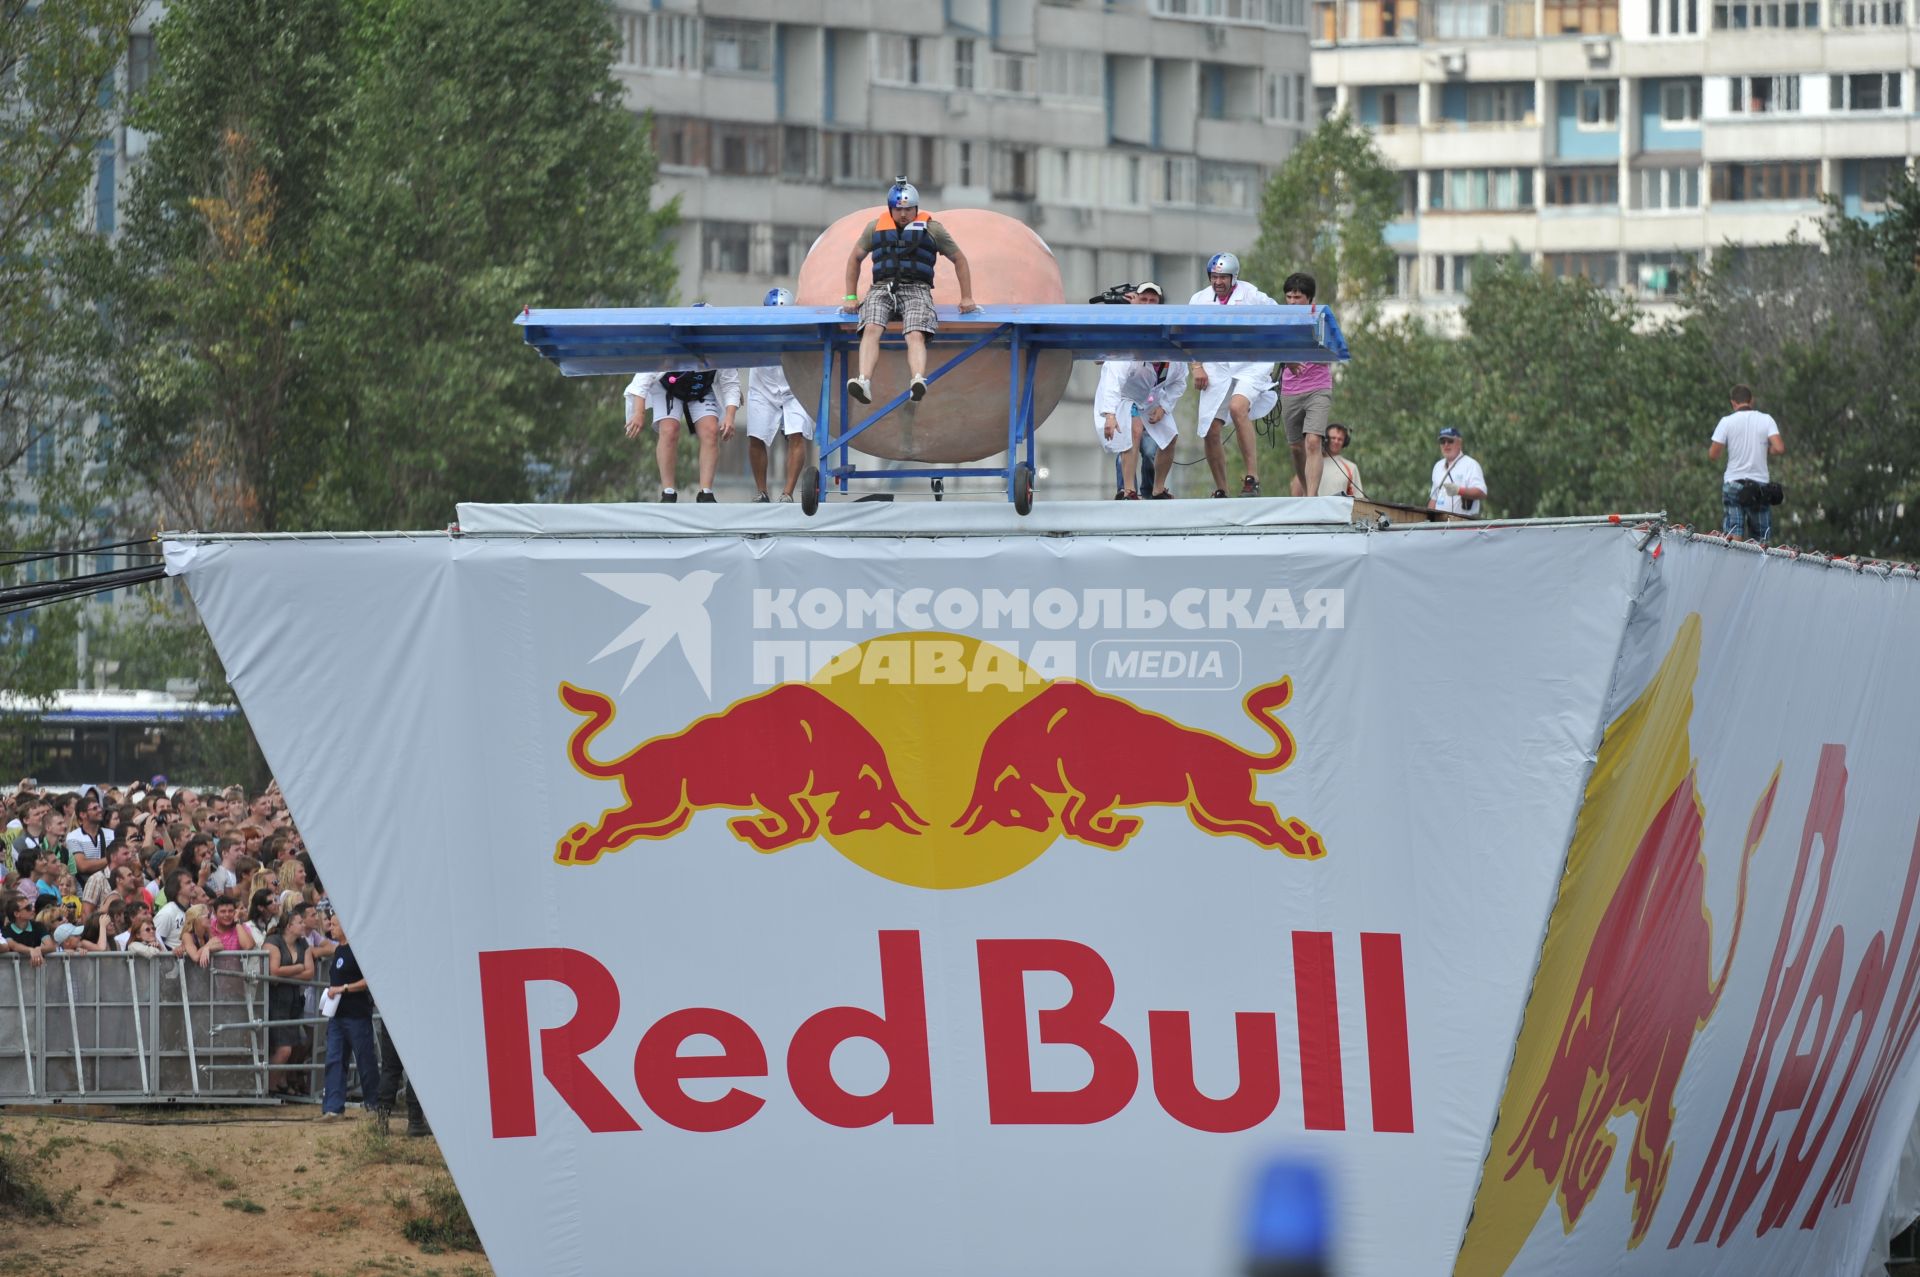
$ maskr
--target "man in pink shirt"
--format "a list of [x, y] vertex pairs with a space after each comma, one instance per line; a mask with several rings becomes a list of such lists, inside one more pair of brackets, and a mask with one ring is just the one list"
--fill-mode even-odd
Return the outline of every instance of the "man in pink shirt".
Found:
[[214, 910], [214, 920], [210, 926], [211, 939], [223, 952], [255, 948], [255, 944], [251, 932], [237, 922], [237, 903], [231, 896], [221, 895], [216, 900]]
[[[1282, 363], [1281, 408], [1295, 474], [1290, 491], [1295, 497], [1319, 493], [1331, 407], [1332, 372], [1329, 364]], [[1310, 274], [1299, 272], [1289, 275], [1283, 284], [1283, 299], [1287, 305], [1312, 306], [1316, 293], [1316, 282]]]

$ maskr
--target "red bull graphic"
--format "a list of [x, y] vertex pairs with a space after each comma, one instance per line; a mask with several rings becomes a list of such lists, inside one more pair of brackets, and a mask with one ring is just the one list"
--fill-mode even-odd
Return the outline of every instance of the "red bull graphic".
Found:
[[1326, 855], [1323, 839], [1305, 820], [1285, 816], [1256, 793], [1262, 777], [1283, 771], [1296, 759], [1296, 741], [1278, 715], [1293, 698], [1290, 677], [1255, 688], [1243, 698], [1243, 710], [1271, 738], [1272, 749], [1259, 753], [1076, 681], [1042, 679], [1010, 652], [965, 636], [932, 632], [872, 639], [829, 660], [811, 682], [780, 684], [602, 762], [589, 749], [615, 716], [608, 696], [563, 683], [561, 702], [582, 719], [568, 739], [569, 758], [581, 775], [620, 782], [626, 802], [572, 828], [557, 844], [556, 863], [581, 866], [637, 841], [678, 835], [702, 809], [738, 811], [727, 823], [734, 836], [765, 853], [820, 839], [860, 867], [896, 882], [934, 889], [968, 888], [1003, 878], [1033, 862], [1060, 836], [1106, 850], [1122, 850], [1145, 823], [1129, 808], [1176, 807], [1207, 834], [1235, 836], [1293, 858], [1314, 861]]
[[1321, 837], [1300, 819], [1286, 818], [1254, 794], [1257, 776], [1285, 770], [1295, 755], [1295, 741], [1276, 715], [1292, 698], [1292, 681], [1284, 679], [1249, 691], [1242, 703], [1249, 718], [1273, 737], [1272, 751], [1258, 755], [1216, 735], [1195, 729], [1077, 681], [1055, 681], [993, 730], [981, 754], [969, 807], [953, 825], [973, 834], [995, 826], [1043, 830], [1055, 824], [1070, 839], [1110, 850], [1121, 850], [1143, 825], [1141, 817], [1117, 814], [1122, 807], [1182, 806], [1195, 826], [1215, 835], [1235, 835], [1299, 859], [1319, 859], [1326, 854]]
[[1630, 1248], [1644, 1239], [1663, 1193], [1673, 1153], [1674, 1094], [1694, 1039], [1714, 1012], [1737, 948], [1750, 862], [1766, 827], [1779, 780], [1777, 769], [1748, 822], [1736, 894], [1735, 918], [1725, 955], [1716, 969], [1703, 851], [1703, 814], [1697, 793], [1688, 732], [1701, 641], [1699, 617], [1686, 619], [1653, 681], [1605, 732], [1576, 827], [1456, 1272], [1476, 1277], [1506, 1272], [1551, 1199], [1558, 1199], [1563, 1230], [1570, 1232], [1605, 1180], [1617, 1143], [1608, 1123], [1631, 1113], [1635, 1128], [1623, 1179], [1631, 1206]]
[[562, 683], [559, 695], [570, 710], [585, 717], [567, 743], [571, 763], [587, 777], [620, 781], [626, 804], [603, 812], [596, 825], [576, 825], [556, 846], [556, 863], [589, 864], [638, 840], [667, 838], [685, 829], [697, 811], [719, 808], [756, 812], [728, 821], [730, 832], [762, 852], [774, 852], [816, 838], [823, 822], [835, 834], [886, 827], [910, 836], [926, 823], [901, 796], [879, 742], [856, 719], [808, 684], [787, 684], [741, 700], [674, 733], [649, 740], [609, 763], [593, 759], [588, 747], [614, 717], [612, 701], [603, 694]]

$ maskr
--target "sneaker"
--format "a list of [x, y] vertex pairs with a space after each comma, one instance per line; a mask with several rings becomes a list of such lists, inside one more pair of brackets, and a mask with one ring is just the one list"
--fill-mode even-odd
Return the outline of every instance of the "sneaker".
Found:
[[663, 489], [659, 499], [661, 503], [677, 503], [677, 492], [672, 489]]
[[768, 493], [762, 491], [757, 493], [752, 499], [753, 503], [770, 503], [770, 498]]
[[1129, 490], [1124, 495], [1124, 500], [1136, 501], [1141, 499], [1140, 494], [1136, 491]]
[[1115, 500], [1122, 500], [1126, 499], [1126, 494], [1124, 490], [1117, 490], [1115, 494]]
[[1162, 490], [1151, 493], [1150, 499], [1172, 499], [1172, 495], [1170, 491], [1166, 490]]
[[1259, 482], [1255, 476], [1248, 475], [1244, 478], [1242, 487], [1239, 495], [1243, 497], [1257, 497], [1259, 493]]
[[1211, 495], [1215, 498], [1225, 498], [1227, 494], [1224, 489], [1215, 489]]
[[709, 489], [701, 489], [696, 497], [696, 503], [717, 503], [717, 496]]
[[914, 377], [910, 383], [909, 392], [912, 401], [919, 402], [926, 396], [928, 389], [927, 380], [923, 377]]
[[334, 1121], [344, 1119], [344, 1114], [339, 1112], [323, 1111], [319, 1115], [317, 1121]]
[[846, 390], [851, 397], [862, 404], [869, 404], [871, 400], [871, 388], [869, 378], [855, 377], [848, 380], [846, 384]]
[[795, 499], [791, 493], [784, 493], [780, 499], [780, 503], [793, 503]]

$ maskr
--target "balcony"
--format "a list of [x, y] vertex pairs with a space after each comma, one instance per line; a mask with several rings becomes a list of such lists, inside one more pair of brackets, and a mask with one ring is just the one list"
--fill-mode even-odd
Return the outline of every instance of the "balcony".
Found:
[[1525, 0], [1430, 0], [1420, 14], [1419, 24], [1421, 39], [1429, 41], [1457, 41], [1507, 39], [1531, 39], [1535, 33], [1535, 5]]
[[1372, 43], [1414, 44], [1419, 39], [1418, 20], [1420, 7], [1418, 0], [1315, 0], [1311, 34], [1314, 41], [1321, 44]]

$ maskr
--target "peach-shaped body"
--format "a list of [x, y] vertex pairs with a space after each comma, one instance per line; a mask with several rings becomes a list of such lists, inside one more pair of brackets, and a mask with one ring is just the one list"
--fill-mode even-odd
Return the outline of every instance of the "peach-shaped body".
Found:
[[[905, 404], [852, 442], [856, 450], [877, 457], [940, 463], [972, 462], [1006, 450], [1009, 352], [983, 350], [934, 383], [921, 404]], [[1027, 225], [991, 210], [928, 210], [952, 235], [970, 263], [974, 300], [984, 305], [1063, 303], [1063, 286], [1057, 262], [1044, 241]], [[794, 293], [797, 305], [837, 306], [844, 296], [844, 263], [867, 222], [888, 216], [882, 207], [843, 216], [819, 236], [803, 263]], [[1043, 421], [1059, 403], [1071, 371], [1071, 356], [1058, 351], [1042, 354], [1035, 372], [1034, 421]], [[789, 353], [781, 359], [796, 396], [808, 406], [818, 403], [821, 356]], [[872, 378], [875, 404], [907, 389], [905, 351], [883, 349]], [[943, 257], [938, 262], [933, 296], [937, 305], [956, 306], [961, 298], [953, 265]], [[935, 344], [929, 348], [928, 370], [936, 369], [959, 349]], [[871, 259], [862, 264], [857, 292], [864, 298], [871, 283]], [[856, 414], [871, 412], [855, 402], [850, 405]], [[837, 405], [840, 387], [835, 386], [830, 401]]]

